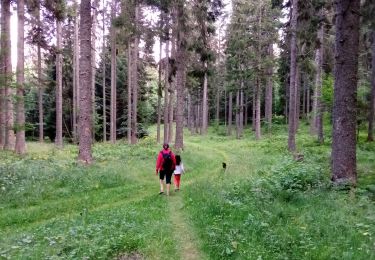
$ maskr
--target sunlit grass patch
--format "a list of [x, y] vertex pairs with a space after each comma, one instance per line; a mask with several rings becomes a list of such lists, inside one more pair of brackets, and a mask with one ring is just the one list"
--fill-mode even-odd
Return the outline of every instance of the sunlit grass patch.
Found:
[[[225, 136], [222, 127], [216, 129], [210, 128], [208, 136], [186, 134], [184, 150], [180, 152], [187, 173], [182, 176], [180, 192], [172, 192], [170, 197], [158, 195], [159, 187], [158, 178], [155, 174], [155, 160], [162, 146], [156, 143], [154, 134], [131, 146], [121, 139], [115, 145], [98, 143], [93, 146], [94, 165], [85, 167], [77, 163], [77, 146], [67, 145], [59, 151], [51, 144], [29, 143], [30, 154], [20, 157], [5, 151], [0, 160], [0, 258], [60, 259], [85, 258], [99, 258], [106, 259], [135, 254], [147, 259], [183, 259], [175, 239], [187, 237], [171, 222], [174, 209], [185, 219], [186, 230], [193, 233], [194, 241], [190, 244], [210, 259], [375, 259], [373, 247], [375, 240], [375, 180], [374, 144], [360, 141], [358, 145], [358, 173], [359, 179], [357, 188], [341, 190], [330, 187], [330, 142], [320, 145], [309, 135], [307, 126], [302, 125], [297, 138], [298, 153], [303, 155], [302, 160], [296, 162], [287, 150], [285, 126], [277, 126], [275, 131], [263, 135], [262, 140], [255, 140], [252, 131], [246, 128], [243, 139]], [[179, 203], [177, 209], [171, 207], [177, 199]], [[228, 167], [224, 170], [222, 166], [223, 161]]]

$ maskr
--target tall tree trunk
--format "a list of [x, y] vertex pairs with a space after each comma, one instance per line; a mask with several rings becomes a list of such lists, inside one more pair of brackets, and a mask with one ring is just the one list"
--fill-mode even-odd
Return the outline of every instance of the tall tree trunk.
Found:
[[[117, 120], [116, 117], [117, 112], [116, 105], [117, 101], [116, 94], [117, 73], [116, 72], [117, 67], [116, 56], [116, 31], [114, 26], [112, 23], [110, 30], [111, 52], [111, 88], [110, 111], [110, 140], [113, 145], [116, 141], [117, 126], [116, 125]], [[112, 22], [115, 19], [116, 15], [116, 0], [113, 0], [111, 8], [111, 18]]]
[[371, 91], [371, 95], [369, 105], [370, 111], [369, 109], [368, 126], [368, 134], [367, 141], [374, 141], [373, 133], [374, 129], [375, 108], [375, 30], [373, 30], [372, 33], [372, 73], [371, 78], [372, 76], [371, 84], [372, 86]]
[[246, 130], [248, 123], [248, 96], [246, 93], [244, 99], [245, 99], [244, 104], [245, 102], [244, 107], [244, 127]]
[[92, 154], [91, 150], [92, 140], [92, 93], [91, 95], [92, 87], [92, 70], [91, 33], [92, 20], [91, 15], [91, 0], [81, 0], [80, 11], [81, 24], [80, 31], [80, 44], [81, 48], [80, 53], [80, 88], [79, 86], [80, 98], [79, 123], [79, 151], [78, 160], [86, 164], [92, 164]]
[[187, 103], [188, 101], [187, 109], [188, 107], [187, 112], [187, 116], [188, 122], [187, 120], [188, 126], [188, 130], [189, 128], [190, 132], [192, 132], [193, 126], [192, 124], [193, 120], [193, 115], [192, 110], [193, 112], [193, 107], [191, 97], [191, 95], [188, 91], [188, 96]]
[[244, 97], [243, 86], [243, 82], [241, 79], [241, 83], [240, 98], [240, 106], [239, 117], [239, 121], [240, 137], [244, 136], [243, 135], [244, 119]]
[[[196, 107], [195, 125], [195, 133], [200, 133], [200, 113], [201, 109], [200, 108], [200, 104], [198, 100], [195, 102], [197, 102]], [[196, 99], [198, 99], [197, 97]]]
[[[220, 121], [220, 106], [221, 90], [219, 86], [218, 87], [216, 95], [216, 110], [215, 119], [216, 125], [219, 125]], [[219, 82], [218, 86], [220, 84]]]
[[[272, 125], [272, 116], [273, 92], [273, 78], [272, 80], [273, 74], [273, 69], [272, 65], [270, 65], [267, 70], [266, 88], [265, 99], [265, 117], [267, 124], [268, 130], [270, 130]], [[271, 59], [273, 59], [273, 44], [270, 44], [268, 48], [268, 54]]]
[[38, 103], [39, 125], [39, 142], [44, 142], [44, 117], [43, 100], [43, 96], [44, 90], [42, 82], [42, 70], [41, 43], [41, 29], [40, 8], [40, 4], [37, 4], [37, 7], [35, 11], [36, 15], [38, 31], [37, 55], [37, 65], [38, 97]]
[[252, 103], [252, 131], [255, 131], [256, 129], [256, 88], [257, 88], [255, 84], [253, 88]]
[[102, 85], [103, 99], [102, 98], [103, 106], [103, 142], [107, 142], [107, 116], [106, 109], [107, 111], [106, 104], [106, 64], [105, 60], [106, 54], [105, 33], [105, 27], [106, 13], [105, 0], [103, 0], [103, 12], [102, 31], [103, 36], [102, 39], [102, 52], [103, 58], [102, 56], [103, 72], [103, 81]]
[[93, 0], [92, 7], [93, 11], [92, 12], [92, 21], [91, 38], [92, 36], [91, 43], [91, 62], [92, 66], [91, 67], [92, 71], [91, 75], [92, 79], [91, 84], [92, 92], [91, 90], [92, 108], [92, 140], [94, 143], [95, 139], [95, 121], [96, 117], [95, 92], [95, 88], [96, 82], [95, 78], [96, 72], [96, 58], [95, 60], [96, 54], [96, 32], [97, 18], [98, 12], [99, 0]]
[[[161, 68], [162, 60], [162, 55], [161, 57], [162, 51], [162, 34], [161, 30], [162, 28], [162, 24], [160, 29], [159, 44], [159, 57], [158, 76], [158, 90], [157, 95], [158, 93], [157, 108], [157, 142], [160, 143], [160, 135], [161, 115], [161, 107], [162, 89], [162, 84], [161, 80], [162, 72]], [[161, 21], [163, 20], [162, 15], [162, 11], [160, 15], [160, 19]]]
[[[135, 34], [132, 62], [132, 89], [133, 93], [132, 98], [132, 129], [131, 134], [132, 132], [131, 143], [136, 145], [137, 141], [137, 117], [138, 95], [138, 54], [139, 36]], [[135, 13], [135, 20], [136, 32], [138, 29], [139, 11], [140, 9], [138, 4], [136, 0]]]
[[225, 106], [224, 113], [224, 123], [226, 127], [227, 125], [227, 114], [228, 110], [227, 101], [227, 92], [225, 88], [224, 91], [224, 101], [225, 99], [224, 104], [224, 108]]
[[207, 66], [207, 62], [205, 62], [204, 65], [205, 72], [204, 75], [203, 89], [203, 93], [202, 102], [203, 100], [202, 109], [202, 133], [203, 135], [207, 134], [208, 122], [208, 91]]
[[165, 75], [164, 96], [164, 113], [163, 118], [164, 126], [164, 132], [163, 143], [168, 143], [169, 138], [169, 134], [168, 132], [169, 128], [168, 126], [169, 120], [168, 113], [168, 109], [169, 87], [168, 89], [169, 84], [168, 80], [169, 70], [169, 21], [168, 14], [166, 14], [166, 26], [167, 38], [165, 48], [165, 54], [166, 52], [165, 61]]
[[5, 95], [6, 73], [6, 64], [5, 64], [7, 52], [6, 45], [6, 39], [7, 35], [6, 26], [6, 21], [5, 17], [7, 16], [7, 12], [6, 14], [7, 8], [4, 6], [8, 3], [6, 1], [2, 0], [1, 3], [2, 8], [1, 9], [1, 38], [0, 42], [1, 46], [0, 49], [0, 68], [1, 72], [0, 83], [0, 150], [4, 149], [5, 139]]
[[306, 96], [306, 112], [308, 119], [310, 116], [308, 115], [310, 115], [311, 99], [311, 93], [309, 84], [308, 79], [308, 77], [306, 77], [306, 93], [307, 91]]
[[259, 78], [257, 78], [256, 87], [256, 93], [255, 91], [256, 97], [256, 104], [255, 109], [256, 113], [255, 124], [255, 134], [256, 140], [259, 140], [261, 137], [261, 98], [261, 93], [260, 82]]
[[300, 66], [297, 62], [296, 75], [295, 83], [296, 85], [295, 89], [296, 93], [296, 114], [295, 112], [296, 118], [295, 120], [296, 124], [296, 133], [297, 133], [299, 126], [300, 117], [301, 97], [300, 93], [301, 87], [301, 79]]
[[176, 56], [177, 63], [176, 86], [177, 95], [176, 120], [175, 148], [175, 149], [179, 150], [183, 149], [184, 145], [183, 133], [183, 129], [184, 121], [183, 123], [184, 115], [184, 99], [186, 75], [185, 65], [186, 53], [186, 38], [185, 40], [186, 23], [184, 11], [184, 1], [179, 0], [176, 7], [177, 15], [177, 58]]
[[236, 129], [236, 138], [239, 139], [240, 137], [240, 118], [239, 120], [240, 112], [240, 92], [238, 89], [236, 92], [236, 108], [235, 113], [236, 111], [235, 115]]
[[11, 17], [10, 8], [10, 0], [3, 0], [2, 3], [2, 13], [4, 16], [3, 24], [4, 28], [2, 31], [3, 33], [4, 47], [3, 51], [4, 59], [3, 67], [5, 88], [4, 93], [4, 103], [5, 121], [3, 121], [5, 124], [5, 137], [4, 148], [8, 150], [14, 150], [15, 145], [14, 124], [14, 115], [13, 96], [14, 92], [11, 86], [12, 80], [12, 73], [11, 50], [10, 25], [10, 15]]
[[302, 78], [303, 83], [302, 88], [303, 93], [302, 102], [302, 117], [305, 118], [306, 118], [306, 75], [304, 72]]
[[127, 136], [128, 144], [131, 144], [132, 136], [132, 130], [131, 126], [132, 122], [132, 63], [133, 59], [132, 50], [132, 39], [129, 39], [128, 44], [128, 60], [127, 58], [128, 65], [127, 63], [128, 68], [127, 73], [128, 73], [127, 78], [128, 76], [128, 82], [127, 99], [128, 97], [127, 104], [128, 108], [127, 113]]
[[[285, 93], [286, 91], [285, 98], [285, 106], [284, 111], [285, 109], [284, 113], [285, 119], [286, 124], [289, 124], [288, 115], [289, 117], [289, 105], [290, 95], [289, 97], [290, 86], [288, 85], [288, 81], [286, 81], [285, 84]], [[288, 76], [289, 78], [289, 75]]]
[[315, 76], [315, 83], [313, 93], [313, 97], [312, 114], [310, 126], [310, 132], [313, 136], [317, 134], [317, 123], [318, 107], [318, 103], [320, 99], [319, 95], [318, 95], [321, 78], [320, 58], [321, 58], [320, 52], [321, 50], [319, 47], [315, 52], [315, 61], [317, 68]]
[[228, 108], [228, 129], [227, 133], [228, 135], [232, 135], [232, 117], [233, 111], [232, 113], [233, 106], [232, 101], [233, 103], [233, 94], [231, 90], [229, 93], [229, 99], [228, 103], [229, 101]]
[[172, 82], [170, 85], [170, 92], [168, 106], [168, 128], [169, 126], [168, 134], [169, 138], [168, 143], [171, 143], [173, 138], [173, 122], [174, 114], [173, 116], [174, 109], [173, 111], [174, 105], [174, 96], [175, 88], [174, 86], [175, 82]]
[[17, 127], [16, 138], [16, 144], [15, 149], [17, 154], [26, 154], [25, 133], [25, 120], [24, 97], [24, 80], [25, 82], [24, 75], [24, 25], [25, 21], [24, 16], [25, 8], [24, 4], [24, 0], [18, 0], [17, 4], [18, 24], [18, 31], [17, 54], [18, 58], [17, 63], [17, 91], [16, 122]]
[[342, 0], [335, 2], [336, 20], [335, 60], [334, 106], [333, 107], [333, 129], [332, 152], [332, 180], [337, 183], [348, 182], [355, 184], [357, 179], [356, 166], [356, 95], [358, 75], [359, 30], [360, 0]]
[[288, 129], [288, 150], [294, 152], [296, 149], [295, 137], [296, 133], [296, 105], [297, 101], [296, 97], [296, 93], [297, 63], [297, 44], [296, 40], [297, 34], [296, 29], [297, 31], [297, 24], [298, 4], [298, 0], [293, 0], [292, 8], [291, 29], [291, 52], [290, 50], [291, 55], [290, 66], [290, 88], [289, 95], [290, 93], [289, 100], [289, 113], [288, 122], [289, 120]]
[[318, 133], [318, 140], [320, 144], [323, 144], [324, 140], [323, 123], [324, 109], [324, 105], [322, 101], [322, 86], [323, 70], [324, 40], [324, 25], [322, 24], [318, 32], [318, 37], [320, 42], [319, 55], [319, 60], [317, 73], [316, 78], [317, 90], [318, 108], [317, 112], [316, 125]]
[[75, 1], [76, 10], [75, 11], [76, 14], [74, 23], [74, 27], [73, 60], [73, 138], [73, 142], [77, 143], [78, 137], [78, 119], [78, 115], [79, 91], [79, 14], [78, 5]]
[[[168, 132], [169, 138], [168, 143], [171, 143], [173, 139], [173, 128], [174, 108], [174, 100], [176, 85], [176, 78], [172, 76], [172, 81], [170, 85], [170, 94], [168, 107], [169, 121], [168, 125], [169, 129]], [[177, 38], [176, 26], [172, 26], [172, 30], [171, 49], [171, 55], [172, 59], [176, 59], [176, 36]], [[173, 8], [171, 20], [172, 20], [172, 24], [174, 24], [176, 20], [176, 13], [175, 8]], [[183, 104], [179, 104], [182, 105], [183, 107]]]
[[180, 0], [177, 4], [177, 15], [176, 19], [177, 23], [177, 63], [176, 86], [177, 96], [176, 119], [176, 134], [175, 149], [180, 150], [184, 148], [184, 102], [185, 94], [186, 68], [185, 60], [186, 58], [186, 37], [185, 39], [186, 24], [184, 6], [184, 2]]
[[61, 51], [62, 51], [61, 47], [62, 37], [62, 21], [57, 20], [56, 25], [57, 23], [57, 44], [56, 65], [56, 79], [57, 83], [56, 92], [56, 133], [55, 144], [58, 148], [62, 148], [63, 144], [62, 133], [62, 122], [63, 118], [62, 111], [62, 56]]

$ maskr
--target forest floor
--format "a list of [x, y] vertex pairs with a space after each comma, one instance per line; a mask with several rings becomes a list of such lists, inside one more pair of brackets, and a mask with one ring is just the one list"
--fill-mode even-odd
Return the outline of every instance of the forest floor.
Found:
[[[273, 134], [266, 134], [257, 142], [250, 131], [246, 131], [243, 140], [225, 136], [223, 127], [211, 128], [207, 137], [185, 134], [185, 148], [181, 155], [187, 172], [182, 177], [180, 192], [172, 191], [170, 196], [158, 195], [159, 187], [155, 169], [155, 160], [160, 147], [152, 136], [144, 139], [134, 146], [130, 146], [121, 141], [114, 145], [97, 143], [94, 147], [95, 162], [92, 166], [84, 167], [76, 163], [77, 147], [68, 144], [61, 150], [56, 150], [52, 144], [28, 143], [29, 154], [22, 158], [7, 152], [0, 151], [0, 259], [219, 259], [375, 259], [375, 143], [365, 143], [364, 136], [360, 136], [358, 147], [358, 166], [359, 182], [357, 188], [333, 187], [329, 182], [330, 137], [328, 132], [325, 145], [318, 145], [308, 133], [307, 127], [302, 125], [297, 139], [298, 151], [304, 155], [303, 162], [296, 162], [286, 150], [287, 137], [286, 126], [274, 126]], [[222, 167], [223, 161], [228, 165], [225, 172]]]

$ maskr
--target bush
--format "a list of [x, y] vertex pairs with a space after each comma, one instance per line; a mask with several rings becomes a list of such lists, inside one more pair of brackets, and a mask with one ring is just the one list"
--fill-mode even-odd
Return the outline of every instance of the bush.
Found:
[[286, 121], [285, 117], [282, 115], [273, 115], [272, 120], [272, 124], [279, 125], [284, 125]]
[[306, 162], [297, 162], [288, 158], [279, 163], [276, 167], [268, 171], [260, 170], [257, 175], [262, 177], [251, 181], [250, 185], [258, 198], [263, 199], [267, 199], [280, 198], [284, 200], [289, 201], [296, 196], [296, 194], [306, 191], [323, 187], [328, 187], [329, 183], [329, 179], [326, 175], [321, 166]]
[[281, 189], [291, 191], [297, 190], [301, 191], [305, 191], [314, 188], [322, 186], [326, 183], [328, 183], [328, 178], [324, 174], [322, 168], [318, 166], [304, 162], [298, 162], [289, 160], [281, 164], [280, 168], [274, 170], [275, 175]]

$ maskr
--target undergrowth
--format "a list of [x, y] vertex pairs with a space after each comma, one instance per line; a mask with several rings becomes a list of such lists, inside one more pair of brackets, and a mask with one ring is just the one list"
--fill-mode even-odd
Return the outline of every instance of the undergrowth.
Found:
[[[287, 137], [284, 125], [275, 125], [271, 134], [266, 132], [261, 140], [256, 141], [251, 132], [246, 130], [241, 140], [226, 136], [224, 127], [211, 128], [207, 136], [185, 134], [185, 148], [181, 155], [187, 173], [182, 176], [181, 191], [168, 197], [158, 195], [158, 180], [155, 174], [155, 160], [160, 147], [151, 136], [143, 139], [136, 145], [130, 146], [121, 141], [116, 144], [95, 144], [93, 152], [95, 163], [88, 168], [76, 163], [77, 147], [68, 144], [61, 150], [55, 149], [52, 144], [28, 143], [29, 154], [21, 158], [9, 152], [1, 152], [0, 169], [0, 258], [9, 259], [109, 259], [132, 254], [148, 259], [184, 259], [175, 237], [182, 237], [177, 226], [172, 227], [171, 216], [175, 210], [181, 211], [196, 239], [195, 244], [209, 259], [375, 259], [375, 164], [374, 160], [375, 144], [364, 142], [364, 138], [360, 139], [358, 146], [358, 184], [356, 188], [339, 189], [330, 184], [330, 150], [329, 137], [324, 145], [320, 145], [307, 133], [307, 127], [302, 125], [297, 140], [298, 153], [304, 156], [298, 163], [286, 150]], [[167, 199], [174, 200], [176, 195], [181, 197], [181, 208], [168, 208]], [[222, 169], [223, 161], [228, 166]]]

